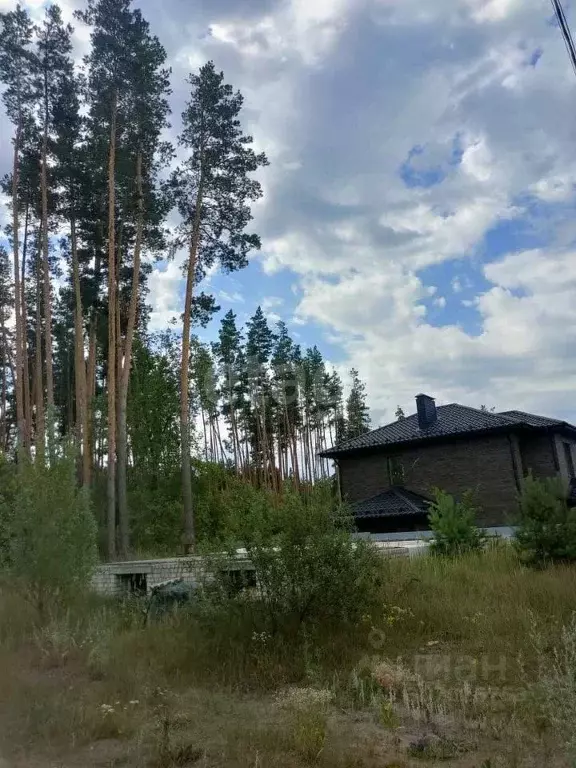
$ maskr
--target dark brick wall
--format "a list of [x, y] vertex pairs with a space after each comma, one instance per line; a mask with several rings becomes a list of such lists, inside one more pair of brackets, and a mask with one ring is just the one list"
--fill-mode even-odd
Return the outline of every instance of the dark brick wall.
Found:
[[[435, 485], [450, 493], [459, 496], [468, 489], [474, 490], [477, 502], [483, 511], [477, 522], [482, 525], [505, 525], [516, 512], [518, 492], [508, 436], [498, 435], [416, 447], [392, 454], [403, 464], [406, 488], [427, 495]], [[349, 501], [357, 501], [371, 496], [388, 488], [389, 484], [387, 464], [388, 454], [382, 453], [359, 458], [339, 459], [342, 492]]]
[[526, 476], [531, 470], [535, 477], [546, 477], [555, 475], [557, 471], [552, 444], [553, 436], [549, 434], [538, 434], [531, 436], [522, 436], [519, 440], [519, 444], [522, 461], [522, 473]]

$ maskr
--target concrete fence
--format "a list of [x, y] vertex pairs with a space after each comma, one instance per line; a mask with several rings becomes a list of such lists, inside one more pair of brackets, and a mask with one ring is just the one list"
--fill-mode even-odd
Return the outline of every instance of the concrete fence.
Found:
[[[92, 587], [97, 593], [108, 596], [146, 595], [150, 593], [153, 587], [161, 583], [175, 579], [180, 579], [184, 582], [193, 585], [199, 584], [206, 574], [208, 562], [206, 558], [193, 556], [187, 557], [124, 561], [101, 564], [96, 569], [92, 578]], [[221, 568], [229, 572], [239, 572], [254, 571], [253, 567], [246, 557], [239, 554], [236, 559], [230, 558], [223, 561]]]
[[[238, 550], [236, 557], [222, 558], [216, 565], [208, 558], [197, 556], [113, 562], [99, 565], [95, 570], [92, 580], [92, 588], [99, 594], [108, 596], [149, 595], [153, 587], [161, 583], [175, 579], [179, 579], [188, 584], [197, 585], [205, 579], [210, 570], [215, 567], [232, 575], [245, 576], [253, 572], [254, 568], [244, 550]], [[383, 556], [394, 557], [410, 557], [423, 552], [427, 547], [426, 543], [415, 541], [382, 541], [374, 540], [375, 545]]]

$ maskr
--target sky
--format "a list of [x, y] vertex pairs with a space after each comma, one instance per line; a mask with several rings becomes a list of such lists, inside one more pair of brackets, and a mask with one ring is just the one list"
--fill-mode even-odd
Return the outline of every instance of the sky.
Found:
[[[178, 135], [181, 111], [187, 96], [186, 76], [210, 58], [245, 98], [243, 124], [271, 164], [259, 173], [265, 195], [254, 207], [253, 229], [261, 235], [262, 247], [245, 270], [231, 275], [211, 274], [204, 289], [213, 291], [223, 313], [233, 308], [242, 324], [260, 304], [272, 323], [282, 318], [299, 344], [316, 346], [343, 375], [354, 366], [366, 382], [374, 427], [392, 420], [397, 405], [412, 414], [415, 394], [425, 391], [440, 404], [454, 402], [503, 410], [515, 408], [576, 421], [576, 79], [548, 0], [164, 0], [135, 0], [167, 50], [172, 72], [172, 136]], [[159, 330], [183, 311], [182, 254], [174, 261], [157, 263], [150, 279], [151, 324]], [[0, 120], [0, 173], [9, 170], [11, 129], [4, 118]], [[87, 30], [78, 28], [75, 38], [77, 56], [87, 49]], [[68, 18], [82, 0], [64, 0], [60, 5]], [[29, 0], [23, 4], [41, 15], [43, 2]], [[14, 8], [13, 0], [0, 0], [0, 11]], [[218, 318], [206, 336], [217, 332]]]

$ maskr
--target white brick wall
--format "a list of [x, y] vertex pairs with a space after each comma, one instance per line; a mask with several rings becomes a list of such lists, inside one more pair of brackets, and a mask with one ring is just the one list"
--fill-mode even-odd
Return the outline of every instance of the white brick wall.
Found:
[[[162, 582], [173, 579], [182, 578], [186, 583], [195, 584], [199, 583], [206, 568], [206, 562], [202, 557], [190, 557], [170, 558], [149, 560], [129, 561], [102, 564], [97, 567], [92, 578], [92, 588], [101, 595], [120, 596], [133, 592], [135, 587], [146, 588], [146, 592], [150, 593], [152, 587]], [[251, 569], [251, 564], [244, 558], [229, 561], [228, 566], [231, 570]]]

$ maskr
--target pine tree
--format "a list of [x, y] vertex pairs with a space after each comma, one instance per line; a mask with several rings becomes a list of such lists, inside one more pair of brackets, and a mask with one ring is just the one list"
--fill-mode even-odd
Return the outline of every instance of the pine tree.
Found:
[[345, 438], [346, 432], [346, 421], [344, 412], [343, 395], [343, 387], [341, 379], [337, 372], [333, 370], [330, 376], [328, 387], [328, 394], [331, 412], [329, 419], [329, 429], [330, 441], [332, 445], [337, 445]]
[[[25, 430], [24, 447], [28, 451], [32, 443], [33, 415], [35, 415], [35, 439], [38, 455], [43, 455], [43, 400], [44, 392], [41, 386], [35, 393], [33, 384], [37, 374], [31, 379], [30, 373], [34, 356], [34, 332], [32, 319], [35, 313], [35, 307], [38, 297], [35, 289], [36, 237], [40, 224], [40, 135], [32, 117], [32, 113], [30, 108], [24, 121], [20, 141], [20, 149], [18, 165], [18, 218], [23, 224], [22, 238], [18, 237], [18, 241], [21, 245], [20, 282], [20, 300], [17, 305], [20, 313], [20, 322], [22, 333], [22, 387]], [[13, 175], [8, 175], [1, 182], [2, 191], [7, 195], [11, 194], [13, 182]], [[35, 414], [31, 396], [32, 391], [36, 407]], [[12, 234], [12, 229], [8, 227], [8, 236]]]
[[317, 454], [322, 449], [323, 421], [327, 399], [327, 376], [323, 359], [319, 349], [315, 346], [306, 350], [302, 367], [302, 385], [304, 414], [303, 435], [303, 444], [305, 464], [310, 482], [314, 482], [317, 478], [318, 470], [322, 471], [322, 465], [317, 466]]
[[296, 350], [293, 342], [289, 335], [287, 327], [283, 321], [279, 321], [277, 325], [276, 340], [272, 360], [274, 397], [277, 404], [276, 415], [276, 426], [281, 473], [286, 479], [291, 473], [298, 488], [300, 478], [299, 463], [297, 447], [297, 432], [301, 422], [299, 402], [298, 373], [296, 369]]
[[352, 387], [346, 403], [347, 429], [346, 438], [351, 439], [357, 437], [370, 430], [370, 420], [369, 411], [366, 401], [366, 389], [365, 384], [360, 380], [357, 369], [351, 369], [350, 374], [352, 381]]
[[262, 195], [260, 184], [248, 175], [268, 162], [264, 154], [257, 155], [250, 147], [252, 138], [242, 134], [239, 118], [243, 100], [240, 93], [234, 93], [232, 87], [224, 83], [223, 73], [218, 73], [211, 61], [196, 74], [190, 75], [191, 95], [182, 117], [184, 128], [178, 143], [190, 153], [173, 180], [179, 211], [182, 217], [182, 229], [188, 249], [181, 370], [181, 415], [182, 482], [184, 507], [185, 545], [187, 551], [194, 546], [195, 537], [190, 458], [190, 434], [188, 392], [193, 289], [208, 269], [217, 263], [227, 272], [246, 266], [248, 251], [260, 246], [259, 236], [244, 232], [251, 219], [250, 204]]
[[400, 420], [405, 418], [405, 414], [403, 410], [399, 404], [395, 412], [395, 419]]
[[87, 23], [92, 25], [91, 40], [92, 48], [86, 60], [88, 68], [88, 99], [90, 104], [89, 125], [92, 140], [99, 153], [95, 159], [101, 164], [106, 156], [107, 210], [107, 296], [108, 318], [107, 385], [107, 420], [108, 424], [107, 449], [107, 541], [108, 556], [111, 560], [116, 554], [116, 498], [117, 376], [119, 334], [118, 323], [117, 224], [116, 217], [117, 157], [119, 138], [128, 117], [123, 111], [127, 101], [126, 84], [129, 80], [132, 63], [129, 59], [130, 48], [127, 44], [129, 38], [132, 16], [130, 10], [130, 0], [89, 0], [88, 9], [79, 16]]
[[246, 344], [247, 372], [249, 387], [249, 399], [252, 407], [250, 436], [252, 451], [252, 461], [256, 471], [261, 473], [262, 481], [266, 484], [274, 479], [273, 430], [271, 405], [272, 401], [268, 366], [276, 340], [259, 305], [256, 311], [247, 323]]
[[235, 468], [240, 474], [246, 465], [242, 452], [242, 446], [240, 438], [239, 415], [244, 394], [242, 384], [245, 363], [242, 352], [242, 335], [236, 324], [236, 316], [231, 309], [222, 319], [219, 331], [219, 340], [214, 346], [214, 352], [220, 371], [220, 377], [222, 382], [221, 391], [223, 401], [222, 414], [228, 422]]
[[[1, 371], [0, 392], [0, 451], [7, 452], [9, 446], [11, 429], [8, 397], [9, 389], [14, 384], [14, 368], [12, 358], [12, 347], [13, 341], [8, 326], [8, 322], [14, 307], [13, 285], [8, 254], [4, 247], [0, 245], [0, 367]], [[8, 371], [11, 371], [11, 384], [8, 378]]]
[[73, 297], [74, 333], [75, 434], [77, 442], [77, 453], [81, 458], [81, 482], [87, 488], [91, 483], [91, 450], [89, 432], [89, 410], [84, 342], [84, 307], [80, 266], [78, 225], [82, 207], [82, 201], [87, 198], [92, 190], [86, 159], [86, 149], [81, 145], [83, 123], [80, 116], [79, 83], [69, 56], [62, 64], [58, 87], [54, 95], [52, 107], [52, 120], [54, 133], [53, 152], [56, 159], [55, 179], [60, 188], [57, 210], [60, 220], [69, 226], [69, 249], [67, 253], [70, 263], [69, 281]]
[[51, 5], [46, 9], [43, 24], [35, 28], [37, 39], [37, 75], [35, 85], [38, 101], [38, 109], [42, 135], [41, 156], [41, 213], [42, 271], [45, 343], [46, 383], [48, 409], [54, 409], [54, 388], [52, 330], [52, 300], [49, 255], [49, 189], [51, 180], [49, 166], [49, 142], [52, 138], [54, 108], [62, 78], [68, 77], [71, 69], [71, 27], [63, 23], [60, 8], [56, 5]]
[[0, 81], [4, 84], [5, 88], [2, 98], [8, 116], [14, 125], [11, 203], [12, 207], [12, 243], [14, 271], [15, 317], [16, 344], [15, 359], [15, 390], [18, 442], [21, 447], [26, 445], [30, 425], [26, 423], [24, 405], [24, 358], [26, 354], [25, 339], [25, 331], [22, 318], [22, 293], [20, 269], [19, 236], [19, 166], [22, 135], [26, 120], [30, 120], [30, 111], [33, 98], [32, 77], [33, 71], [31, 46], [33, 27], [27, 12], [18, 4], [16, 10], [0, 15]]
[[[107, 209], [108, 228], [106, 234], [100, 233], [96, 247], [102, 254], [106, 246], [108, 336], [107, 373], [108, 428], [108, 546], [110, 557], [115, 553], [116, 503], [118, 499], [119, 544], [124, 556], [129, 548], [129, 521], [127, 500], [127, 405], [132, 349], [138, 322], [145, 318], [146, 311], [142, 301], [142, 285], [151, 267], [142, 267], [142, 250], [159, 249], [162, 243], [161, 224], [167, 210], [166, 199], [158, 195], [156, 178], [159, 166], [170, 155], [167, 145], [160, 141], [160, 134], [166, 125], [169, 71], [164, 68], [166, 54], [156, 37], [150, 34], [149, 26], [138, 10], [132, 10], [130, 0], [89, 0], [87, 11], [78, 15], [92, 26], [92, 49], [86, 61], [88, 69], [87, 96], [90, 106], [87, 124], [89, 140], [92, 146], [89, 162], [95, 166], [96, 196], [100, 210]], [[93, 312], [89, 341], [88, 390], [93, 386], [97, 320]], [[96, 292], [100, 266], [97, 253], [95, 273]], [[96, 207], [93, 217], [102, 219]]]
[[129, 96], [131, 121], [127, 130], [126, 140], [134, 169], [135, 205], [135, 235], [133, 253], [132, 277], [124, 343], [119, 361], [118, 422], [118, 503], [121, 552], [126, 557], [130, 548], [127, 490], [127, 404], [132, 352], [139, 304], [141, 276], [141, 259], [142, 251], [156, 235], [155, 226], [164, 214], [163, 201], [158, 199], [156, 188], [159, 160], [164, 159], [169, 151], [167, 147], [160, 143], [160, 134], [167, 124], [169, 84], [169, 71], [164, 68], [166, 53], [156, 37], [150, 34], [148, 24], [137, 10], [133, 16], [130, 43], [131, 47], [130, 92]]

